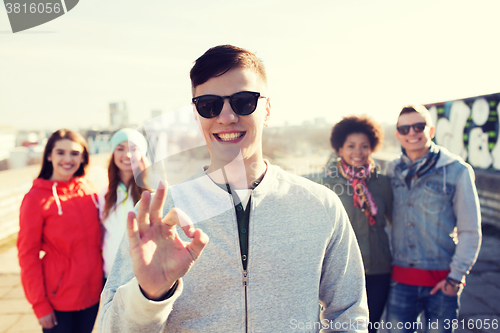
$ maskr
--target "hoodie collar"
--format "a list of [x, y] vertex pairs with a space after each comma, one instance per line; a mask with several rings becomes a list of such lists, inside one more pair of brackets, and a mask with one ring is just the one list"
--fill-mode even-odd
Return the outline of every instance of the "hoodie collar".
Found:
[[38, 188], [47, 189], [51, 191], [55, 201], [58, 208], [58, 215], [63, 215], [62, 205], [58, 193], [58, 189], [65, 191], [72, 190], [81, 184], [91, 193], [91, 197], [94, 204], [98, 209], [98, 204], [96, 200], [95, 195], [89, 185], [81, 178], [77, 177], [73, 177], [67, 182], [63, 181], [49, 180], [41, 178], [35, 179], [33, 186], [34, 188]]
[[38, 188], [46, 189], [50, 189], [55, 185], [53, 184], [57, 184], [56, 187], [60, 189], [66, 188], [67, 189], [71, 189], [81, 182], [81, 179], [77, 177], [73, 177], [67, 182], [59, 180], [54, 180], [39, 178], [34, 180], [33, 187]]
[[445, 148], [441, 146], [439, 146], [440, 152], [441, 152], [440, 157], [436, 165], [437, 168], [442, 167], [452, 163], [458, 160], [459, 161], [464, 162], [464, 160], [459, 155], [455, 155]]

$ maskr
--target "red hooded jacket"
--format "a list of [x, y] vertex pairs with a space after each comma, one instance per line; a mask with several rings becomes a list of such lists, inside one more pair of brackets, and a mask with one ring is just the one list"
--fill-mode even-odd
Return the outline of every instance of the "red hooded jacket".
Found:
[[[35, 180], [32, 187], [23, 200], [20, 211], [20, 229], [17, 242], [19, 262], [21, 269], [21, 279], [27, 299], [32, 305], [36, 316], [40, 318], [49, 314], [54, 310], [65, 311], [74, 311], [88, 308], [98, 303], [103, 284], [103, 266], [101, 252], [101, 230], [96, 202], [94, 194], [80, 178], [72, 178], [69, 182], [40, 179]], [[45, 255], [40, 260], [40, 251], [44, 251]]]

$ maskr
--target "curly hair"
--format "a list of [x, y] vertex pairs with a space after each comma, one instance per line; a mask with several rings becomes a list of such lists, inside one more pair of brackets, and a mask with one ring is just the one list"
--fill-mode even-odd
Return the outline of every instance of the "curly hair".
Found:
[[353, 133], [361, 133], [366, 134], [369, 140], [372, 153], [381, 147], [383, 139], [383, 131], [381, 126], [371, 118], [366, 115], [354, 116], [345, 117], [333, 127], [330, 139], [331, 146], [332, 146], [336, 153], [338, 153], [340, 148], [344, 145], [347, 136]]

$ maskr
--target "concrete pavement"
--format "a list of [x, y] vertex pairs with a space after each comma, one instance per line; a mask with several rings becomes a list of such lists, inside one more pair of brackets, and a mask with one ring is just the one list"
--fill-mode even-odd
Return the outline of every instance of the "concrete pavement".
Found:
[[30, 305], [26, 300], [19, 276], [20, 270], [17, 260], [17, 249], [13, 243], [10, 247], [0, 254], [0, 333], [13, 332], [39, 333], [42, 331], [37, 319], [34, 315]]
[[[458, 324], [462, 328], [457, 332], [488, 332], [486, 333], [500, 332], [500, 238], [497, 236], [484, 235], [482, 244], [478, 259], [467, 279], [466, 284], [461, 297], [461, 305]], [[489, 321], [489, 328], [486, 327]]]
[[17, 249], [14, 242], [10, 242], [10, 246], [3, 246], [0, 250], [0, 265], [0, 333], [40, 333], [42, 330], [32, 310], [31, 306], [26, 300], [20, 280], [20, 270], [17, 258]]

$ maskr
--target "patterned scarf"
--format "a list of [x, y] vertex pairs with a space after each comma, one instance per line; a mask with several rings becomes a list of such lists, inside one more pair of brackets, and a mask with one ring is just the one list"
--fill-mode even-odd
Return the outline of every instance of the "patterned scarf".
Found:
[[402, 148], [403, 154], [400, 162], [397, 167], [401, 170], [401, 173], [405, 179], [408, 189], [412, 188], [411, 187], [412, 179], [417, 179], [429, 172], [435, 165], [440, 156], [440, 152], [438, 146], [432, 142], [428, 152], [420, 159], [414, 162], [410, 160], [406, 153], [406, 151]]
[[354, 206], [360, 208], [368, 218], [369, 224], [373, 226], [376, 222], [375, 218], [378, 208], [372, 196], [367, 187], [366, 180], [375, 169], [375, 162], [371, 159], [368, 160], [367, 164], [357, 170], [354, 167], [348, 166], [342, 158], [337, 161], [337, 168], [342, 176], [347, 179], [354, 190], [353, 196]]

